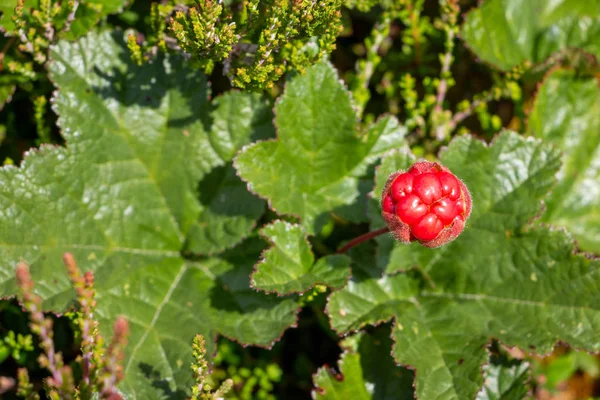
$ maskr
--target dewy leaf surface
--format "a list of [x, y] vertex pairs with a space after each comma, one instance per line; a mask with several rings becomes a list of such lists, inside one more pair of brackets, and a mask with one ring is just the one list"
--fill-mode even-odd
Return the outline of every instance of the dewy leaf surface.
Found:
[[[532, 138], [523, 138], [514, 133], [502, 132], [490, 147], [469, 136], [457, 137], [441, 155], [440, 160], [465, 182], [473, 196], [473, 212], [463, 233], [453, 242], [439, 249], [428, 249], [414, 244], [406, 246], [381, 244], [371, 255], [353, 264], [353, 277], [346, 288], [331, 295], [327, 307], [333, 329], [341, 333], [358, 329], [393, 317], [395, 323], [392, 333], [395, 339], [394, 356], [398, 362], [416, 368], [416, 388], [419, 399], [451, 399], [474, 398], [483, 384], [481, 366], [489, 359], [485, 346], [494, 337], [504, 343], [545, 354], [560, 340], [589, 351], [599, 351], [600, 345], [595, 333], [600, 327], [600, 270], [598, 262], [573, 253], [573, 240], [562, 230], [531, 226], [530, 221], [542, 211], [541, 201], [554, 184], [554, 176], [560, 167], [560, 154], [555, 148]], [[399, 154], [396, 163], [406, 163], [406, 155]], [[388, 236], [381, 240], [393, 240]]]
[[[276, 106], [275, 124], [278, 131], [278, 140], [260, 142], [247, 147], [237, 156], [234, 164], [241, 177], [255, 193], [268, 200], [272, 208], [279, 213], [299, 216], [306, 231], [311, 235], [319, 230], [331, 210], [344, 212], [345, 207], [359, 203], [359, 177], [364, 175], [368, 166], [388, 150], [404, 146], [404, 130], [393, 117], [384, 117], [364, 132], [360, 133], [357, 126], [357, 117], [347, 90], [340, 81], [333, 67], [327, 63], [319, 63], [307, 69], [306, 74], [292, 79]], [[365, 204], [352, 209], [352, 214], [359, 219], [365, 212]]]
[[262, 229], [260, 234], [267, 240], [272, 243], [272, 247], [265, 252], [261, 261], [256, 265], [256, 269], [251, 278], [252, 287], [268, 292], [275, 292], [279, 294], [302, 293], [317, 284], [323, 284], [335, 288], [340, 288], [346, 283], [350, 275], [350, 259], [344, 255], [331, 255], [321, 258], [316, 263], [309, 243], [301, 226], [278, 220]]
[[30, 263], [37, 293], [43, 297], [45, 308], [61, 312], [72, 300], [74, 294], [60, 259], [64, 251], [72, 252], [83, 270], [94, 270], [101, 326], [107, 337], [115, 317], [124, 314], [132, 326], [125, 361], [126, 378], [122, 387], [128, 399], [184, 399], [190, 384], [191, 343], [195, 333], [206, 336], [209, 355], [215, 350], [214, 337], [219, 333], [244, 343], [268, 346], [289, 326], [295, 323], [297, 307], [294, 301], [256, 293], [248, 284], [248, 276], [265, 245], [259, 240], [247, 241], [217, 258], [197, 258], [193, 263], [180, 257], [187, 232], [204, 209], [197, 196], [198, 181], [215, 167], [228, 165], [212, 147], [207, 128], [209, 112], [206, 81], [202, 75], [188, 68], [178, 59], [161, 59], [139, 68], [132, 65], [121, 33], [93, 33], [75, 43], [60, 42], [52, 51], [51, 77], [58, 87], [54, 103], [67, 147], [45, 146], [26, 155], [20, 167], [3, 167], [0, 174], [0, 296], [15, 294], [14, 267], [22, 259]]
[[314, 376], [315, 389], [313, 391], [313, 398], [325, 400], [339, 400], [343, 399], [362, 400], [414, 400], [414, 391], [412, 385], [414, 377], [412, 372], [404, 368], [396, 366], [390, 355], [392, 342], [387, 331], [382, 327], [372, 334], [357, 334], [346, 339], [340, 344], [346, 350], [342, 355], [338, 364], [339, 373], [334, 371], [327, 367], [320, 368]]
[[600, 253], [600, 86], [595, 78], [578, 77], [573, 71], [557, 70], [549, 75], [539, 89], [538, 94], [528, 120], [528, 133], [555, 145], [564, 152], [562, 167], [557, 176], [559, 183], [546, 202], [547, 210], [543, 217], [543, 221], [566, 227], [573, 233], [581, 250]]
[[598, 56], [600, 55], [600, 0], [485, 0], [480, 7], [468, 12], [461, 34], [467, 46], [471, 48], [481, 60], [491, 63], [504, 70], [508, 70], [514, 66], [527, 60], [536, 63], [543, 62], [555, 52], [576, 48]]

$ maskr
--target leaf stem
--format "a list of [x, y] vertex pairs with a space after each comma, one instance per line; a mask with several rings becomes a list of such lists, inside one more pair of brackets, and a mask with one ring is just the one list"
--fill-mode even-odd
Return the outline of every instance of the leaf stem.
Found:
[[336, 252], [339, 254], [343, 254], [349, 250], [353, 247], [369, 240], [376, 237], [389, 232], [389, 227], [384, 227], [364, 234], [353, 239]]

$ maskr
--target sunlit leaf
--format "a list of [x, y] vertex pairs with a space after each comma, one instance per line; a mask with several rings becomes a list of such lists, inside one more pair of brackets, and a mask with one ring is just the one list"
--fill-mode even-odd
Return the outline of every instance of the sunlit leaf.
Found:
[[[242, 213], [237, 224], [235, 208], [222, 206], [223, 202], [236, 201], [250, 195], [235, 188], [235, 177], [222, 146], [212, 146], [216, 139], [228, 144], [232, 139], [223, 128], [227, 97], [214, 106], [209, 104], [206, 78], [200, 73], [186, 67], [179, 58], [160, 58], [140, 68], [132, 65], [122, 34], [92, 33], [75, 43], [61, 42], [52, 49], [51, 77], [59, 89], [53, 102], [67, 147], [47, 146], [26, 155], [20, 167], [5, 167], [0, 170], [0, 295], [15, 294], [14, 267], [22, 259], [28, 262], [45, 308], [62, 312], [75, 296], [60, 260], [63, 252], [72, 252], [84, 271], [94, 270], [100, 323], [106, 337], [116, 316], [125, 315], [132, 329], [125, 355], [125, 380], [120, 388], [132, 399], [185, 399], [191, 383], [191, 345], [194, 335], [201, 332], [207, 340], [208, 354], [214, 354], [217, 333], [247, 344], [269, 346], [296, 320], [297, 306], [293, 298], [283, 299], [257, 292], [248, 285], [248, 277], [265, 244], [256, 238], [239, 244], [236, 249], [211, 258], [194, 256], [193, 261], [182, 258], [189, 229], [226, 230], [226, 237], [210, 242], [223, 248], [242, 240], [256, 223]], [[254, 111], [248, 111], [246, 121], [237, 125], [248, 127], [244, 137], [235, 139], [235, 147], [252, 138]], [[220, 186], [202, 185], [221, 167]], [[202, 246], [197, 233], [189, 238], [190, 246]], [[239, 104], [248, 104], [248, 98], [236, 94]], [[256, 208], [255, 219], [263, 212]]]
[[[544, 353], [548, 353], [559, 340], [590, 351], [598, 351], [600, 345], [594, 333], [600, 326], [600, 295], [596, 289], [600, 285], [599, 262], [573, 253], [573, 240], [564, 231], [530, 225], [530, 221], [542, 211], [542, 200], [554, 184], [554, 177], [560, 166], [560, 153], [553, 147], [531, 138], [525, 138], [505, 131], [489, 146], [469, 136], [457, 137], [440, 156], [440, 160], [465, 182], [473, 196], [473, 212], [463, 233], [453, 242], [438, 249], [430, 249], [417, 245], [386, 245], [381, 242], [393, 240], [389, 235], [381, 239], [380, 246], [359, 259], [353, 254], [353, 277], [345, 289], [331, 294], [327, 308], [334, 330], [343, 333], [393, 318], [394, 356], [397, 362], [416, 368], [416, 395], [422, 399], [474, 398], [484, 383], [480, 368], [489, 360], [486, 346], [493, 337], [506, 344]], [[385, 161], [380, 173], [407, 162], [406, 155], [396, 154], [393, 161]], [[364, 245], [363, 253], [372, 247]]]
[[528, 133], [557, 146], [564, 153], [563, 164], [557, 175], [559, 184], [546, 201], [547, 210], [543, 216], [543, 221], [568, 228], [574, 235], [581, 250], [600, 253], [600, 87], [597, 79], [578, 77], [573, 71], [557, 70], [548, 76], [540, 88], [532, 111], [528, 120]]

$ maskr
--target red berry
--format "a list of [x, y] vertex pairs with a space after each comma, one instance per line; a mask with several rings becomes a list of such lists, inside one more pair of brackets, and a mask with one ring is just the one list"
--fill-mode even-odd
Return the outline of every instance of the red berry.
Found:
[[397, 177], [392, 184], [390, 189], [390, 193], [393, 199], [396, 201], [400, 200], [403, 197], [411, 193], [413, 189], [413, 184], [414, 176], [408, 173], [404, 173], [397, 176]]
[[[465, 203], [464, 203], [462, 199], [458, 198], [460, 199], [456, 200], [456, 207], [460, 210], [461, 210], [463, 214], [467, 212]], [[470, 213], [470, 208], [469, 211]]]
[[389, 195], [387, 195], [384, 199], [382, 203], [382, 208], [385, 212], [394, 214], [395, 206], [391, 196]]
[[455, 217], [459, 214], [459, 210], [457, 206], [457, 202], [449, 198], [443, 198], [431, 206], [431, 211], [438, 216], [441, 221], [446, 225], [452, 222]]
[[430, 204], [440, 199], [442, 195], [442, 186], [437, 176], [433, 173], [425, 173], [415, 177], [414, 182], [414, 193], [421, 198], [424, 203]]
[[428, 207], [422, 201], [419, 197], [413, 194], [407, 196], [400, 199], [396, 204], [396, 215], [404, 222], [411, 225], [419, 221], [428, 211]]
[[444, 225], [437, 216], [433, 213], [428, 213], [416, 223], [412, 227], [412, 232], [415, 237], [420, 240], [425, 241], [429, 241], [434, 239], [437, 237], [444, 227]]
[[467, 219], [471, 211], [471, 197], [464, 183], [457, 178], [445, 167], [438, 163], [423, 161], [418, 161], [407, 172], [400, 171], [390, 176], [382, 194], [382, 214], [393, 234], [401, 241], [407, 243], [415, 240], [428, 247], [438, 247], [455, 239], [463, 230]]
[[452, 174], [447, 172], [442, 171], [437, 174], [438, 177], [442, 186], [442, 191], [443, 195], [455, 200], [460, 197], [460, 187], [458, 179]]

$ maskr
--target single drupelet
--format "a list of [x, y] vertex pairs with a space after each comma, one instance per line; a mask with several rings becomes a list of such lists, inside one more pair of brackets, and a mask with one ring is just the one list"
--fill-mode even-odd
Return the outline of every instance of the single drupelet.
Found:
[[390, 230], [398, 240], [407, 243], [414, 241], [418, 241], [426, 247], [435, 248], [454, 240], [464, 229], [465, 223], [470, 214], [472, 204], [469, 192], [464, 183], [451, 173], [449, 169], [436, 162], [418, 161], [412, 165], [408, 171], [400, 171], [390, 175], [383, 191], [381, 200], [382, 208], [382, 214]]

